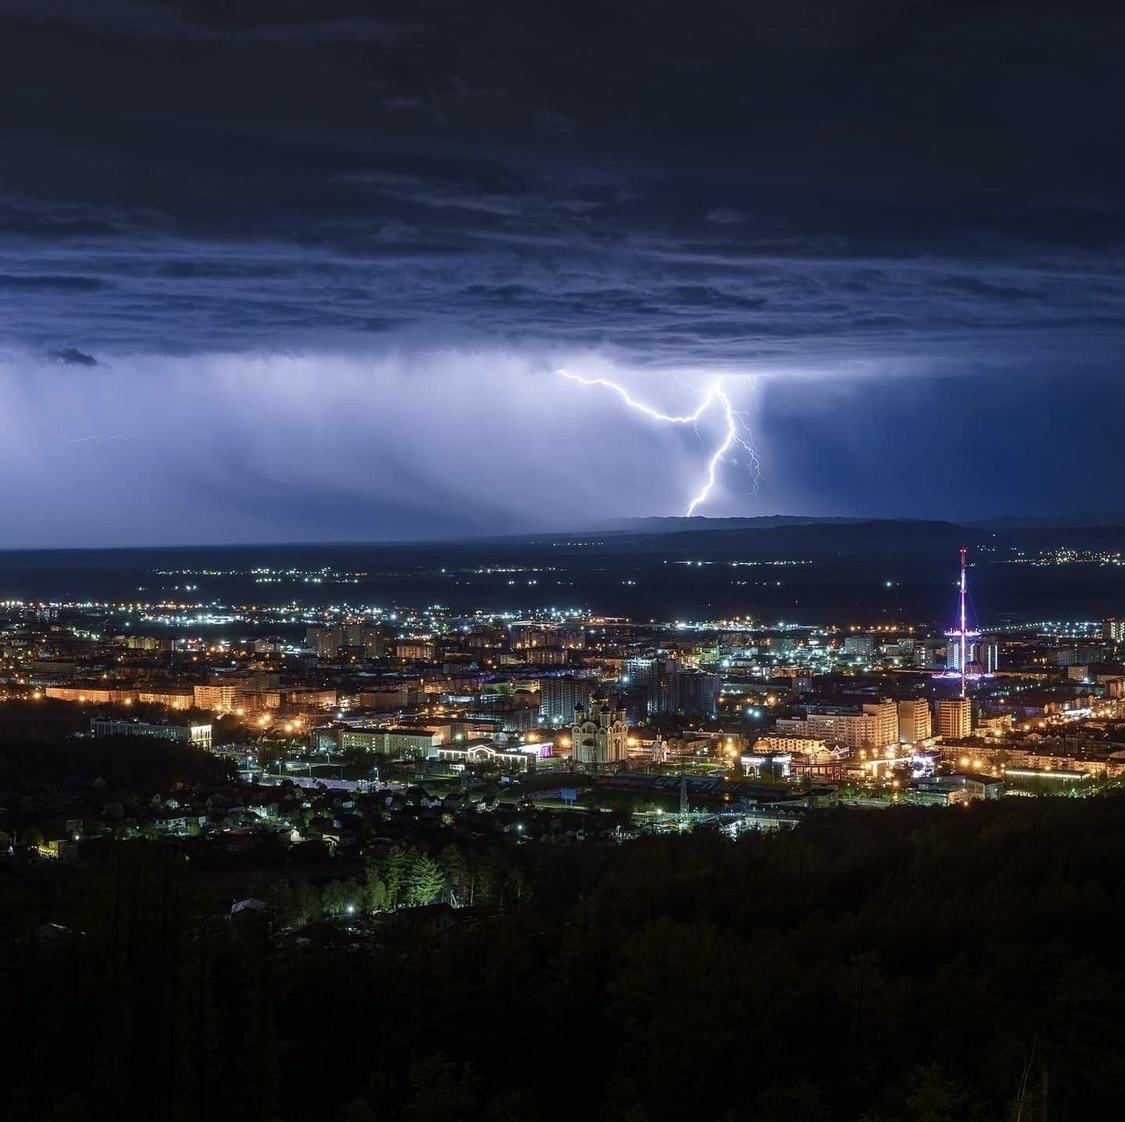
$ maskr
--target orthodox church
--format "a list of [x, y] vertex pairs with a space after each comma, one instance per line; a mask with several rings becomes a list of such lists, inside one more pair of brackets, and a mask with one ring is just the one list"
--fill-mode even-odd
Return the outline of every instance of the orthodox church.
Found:
[[599, 689], [591, 698], [588, 708], [580, 703], [576, 705], [571, 732], [573, 763], [594, 769], [612, 769], [626, 764], [628, 733], [624, 703], [619, 697], [612, 708], [608, 699]]

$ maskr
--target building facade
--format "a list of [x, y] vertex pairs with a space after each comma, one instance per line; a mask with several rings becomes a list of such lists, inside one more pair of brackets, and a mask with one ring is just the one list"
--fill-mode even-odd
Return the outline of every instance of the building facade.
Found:
[[778, 731], [805, 738], [819, 739], [828, 744], [840, 744], [854, 751], [864, 747], [884, 748], [898, 743], [899, 737], [898, 709], [894, 701], [886, 701], [864, 704], [860, 713], [811, 711], [804, 720], [782, 719], [777, 722]]
[[938, 732], [943, 739], [957, 739], [972, 735], [972, 706], [970, 698], [940, 699], [937, 704]]
[[911, 744], [929, 739], [932, 735], [932, 716], [929, 702], [924, 698], [898, 701], [897, 705], [899, 728], [899, 738], [902, 743]]
[[576, 706], [571, 731], [573, 761], [577, 765], [595, 770], [609, 770], [623, 765], [627, 761], [628, 747], [628, 729], [625, 710], [619, 700], [613, 709], [606, 698], [596, 695], [590, 698], [589, 707], [580, 704]]
[[542, 724], [551, 725], [560, 725], [571, 720], [578, 705], [582, 704], [589, 698], [590, 680], [571, 676], [551, 677], [544, 676], [539, 680], [539, 692], [540, 696], [539, 715]]
[[169, 740], [210, 751], [212, 747], [212, 728], [211, 724], [178, 725], [114, 719], [91, 719], [91, 734], [97, 738], [109, 737], [134, 736], [152, 737]]

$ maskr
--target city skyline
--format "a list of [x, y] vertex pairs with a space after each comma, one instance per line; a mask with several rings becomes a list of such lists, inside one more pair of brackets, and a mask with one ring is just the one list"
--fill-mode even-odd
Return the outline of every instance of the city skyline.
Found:
[[775, 514], [973, 519], [1122, 510], [1125, 424], [1122, 336], [1120, 14], [1106, 6], [879, 5], [702, 3], [685, 16], [675, 5], [380, 4], [249, 4], [223, 14], [204, 4], [2, 0], [5, 176], [0, 192], [0, 464], [5, 547], [414, 539], [577, 529], [632, 516]]

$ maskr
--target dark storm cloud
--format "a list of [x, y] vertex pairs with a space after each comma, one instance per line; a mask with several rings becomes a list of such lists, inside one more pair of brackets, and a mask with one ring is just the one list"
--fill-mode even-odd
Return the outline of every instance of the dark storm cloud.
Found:
[[[238, 42], [325, 42], [367, 40], [383, 41], [397, 37], [403, 29], [365, 17], [319, 19], [308, 13], [294, 22], [276, 21], [254, 22], [254, 14], [249, 15], [250, 22], [244, 23], [238, 5], [227, 11], [214, 8], [193, 13], [192, 6], [172, 3], [152, 3], [140, 0], [4, 0], [4, 12], [34, 23], [55, 23], [86, 28], [96, 32], [134, 37], [155, 36], [186, 40]], [[271, 5], [275, 12], [285, 13], [286, 4]]]
[[70, 365], [92, 367], [99, 365], [96, 358], [74, 347], [65, 347], [48, 352], [48, 357], [54, 361], [64, 365]]
[[[8, 249], [1, 284], [20, 293], [14, 333], [40, 345], [62, 326], [100, 345], [141, 349], [278, 346], [396, 326], [509, 338], [618, 342], [641, 362], [726, 361], [853, 332], [881, 351], [899, 323], [925, 347], [991, 323], [1006, 344], [1013, 330], [1073, 329], [1082, 306], [1100, 331], [1118, 299], [1120, 129], [1113, 32], [1119, 20], [1103, 6], [829, 3], [606, 3], [449, 5], [438, 1], [381, 4], [375, 21], [365, 3], [170, 3], [3, 0], [3, 195], [0, 218]], [[70, 284], [102, 295], [59, 312], [58, 289]], [[682, 296], [695, 285], [714, 294], [713, 304]], [[863, 288], [850, 284], [849, 271], [865, 271]]]
[[[118, 349], [241, 350], [307, 344], [333, 334], [347, 347], [373, 329], [430, 332], [446, 338], [528, 340], [558, 349], [580, 344], [617, 347], [639, 365], [727, 365], [775, 353], [823, 355], [826, 348], [866, 349], [875, 355], [901, 351], [900, 328], [911, 336], [910, 354], [924, 354], [940, 346], [972, 354], [983, 331], [1000, 345], [1016, 346], [1022, 334], [1090, 332], [1113, 332], [1119, 320], [1121, 280], [1108, 261], [1090, 260], [1089, 253], [1054, 254], [1043, 264], [1018, 259], [972, 262], [910, 257], [867, 259], [807, 251], [796, 255], [773, 243], [753, 248], [639, 231], [609, 246], [504, 222], [449, 221], [452, 206], [436, 208], [441, 221], [424, 226], [404, 221], [390, 232], [345, 227], [340, 218], [322, 239], [237, 241], [215, 233], [203, 239], [137, 224], [109, 239], [30, 239], [0, 255], [0, 288], [25, 340], [47, 346], [61, 333]], [[493, 215], [500, 205], [486, 197], [474, 214]], [[547, 210], [545, 201], [522, 199], [520, 206]]]
[[97, 277], [81, 276], [25, 274], [21, 275], [0, 275], [0, 291], [64, 292], [68, 291], [97, 290], [103, 288], [103, 284]]
[[[1120, 394], [1122, 110], [1119, 71], [1122, 13], [1108, 4], [799, 0], [584, 0], [463, 4], [440, 0], [247, 0], [234, 6], [197, 0], [0, 0], [0, 344], [27, 353], [96, 353], [105, 371], [124, 355], [307, 354], [521, 353], [536, 372], [563, 355], [597, 355], [635, 372], [719, 371], [796, 378], [975, 376], [991, 402], [1047, 364], [1112, 404]], [[109, 395], [128, 422], [135, 398], [122, 374], [65, 433], [66, 440], [119, 431]], [[137, 380], [164, 376], [152, 361], [118, 367]], [[868, 423], [879, 398], [857, 403]]]

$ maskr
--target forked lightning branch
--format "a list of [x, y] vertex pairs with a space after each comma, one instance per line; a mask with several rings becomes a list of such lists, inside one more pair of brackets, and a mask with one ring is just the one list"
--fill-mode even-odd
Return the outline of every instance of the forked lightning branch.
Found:
[[741, 413], [734, 408], [721, 376], [714, 378], [704, 392], [695, 410], [689, 414], [675, 415], [662, 412], [636, 399], [620, 383], [604, 378], [588, 378], [559, 369], [560, 376], [587, 386], [600, 386], [614, 392], [632, 409], [656, 421], [676, 425], [692, 425], [698, 434], [699, 421], [715, 407], [722, 417], [724, 436], [708, 459], [703, 481], [698, 491], [688, 504], [685, 514], [690, 517], [711, 495], [717, 482], [720, 465], [729, 458], [731, 452], [736, 446], [742, 449], [749, 459], [755, 493], [760, 479], [760, 463], [757, 455], [747, 439], [749, 434]]

